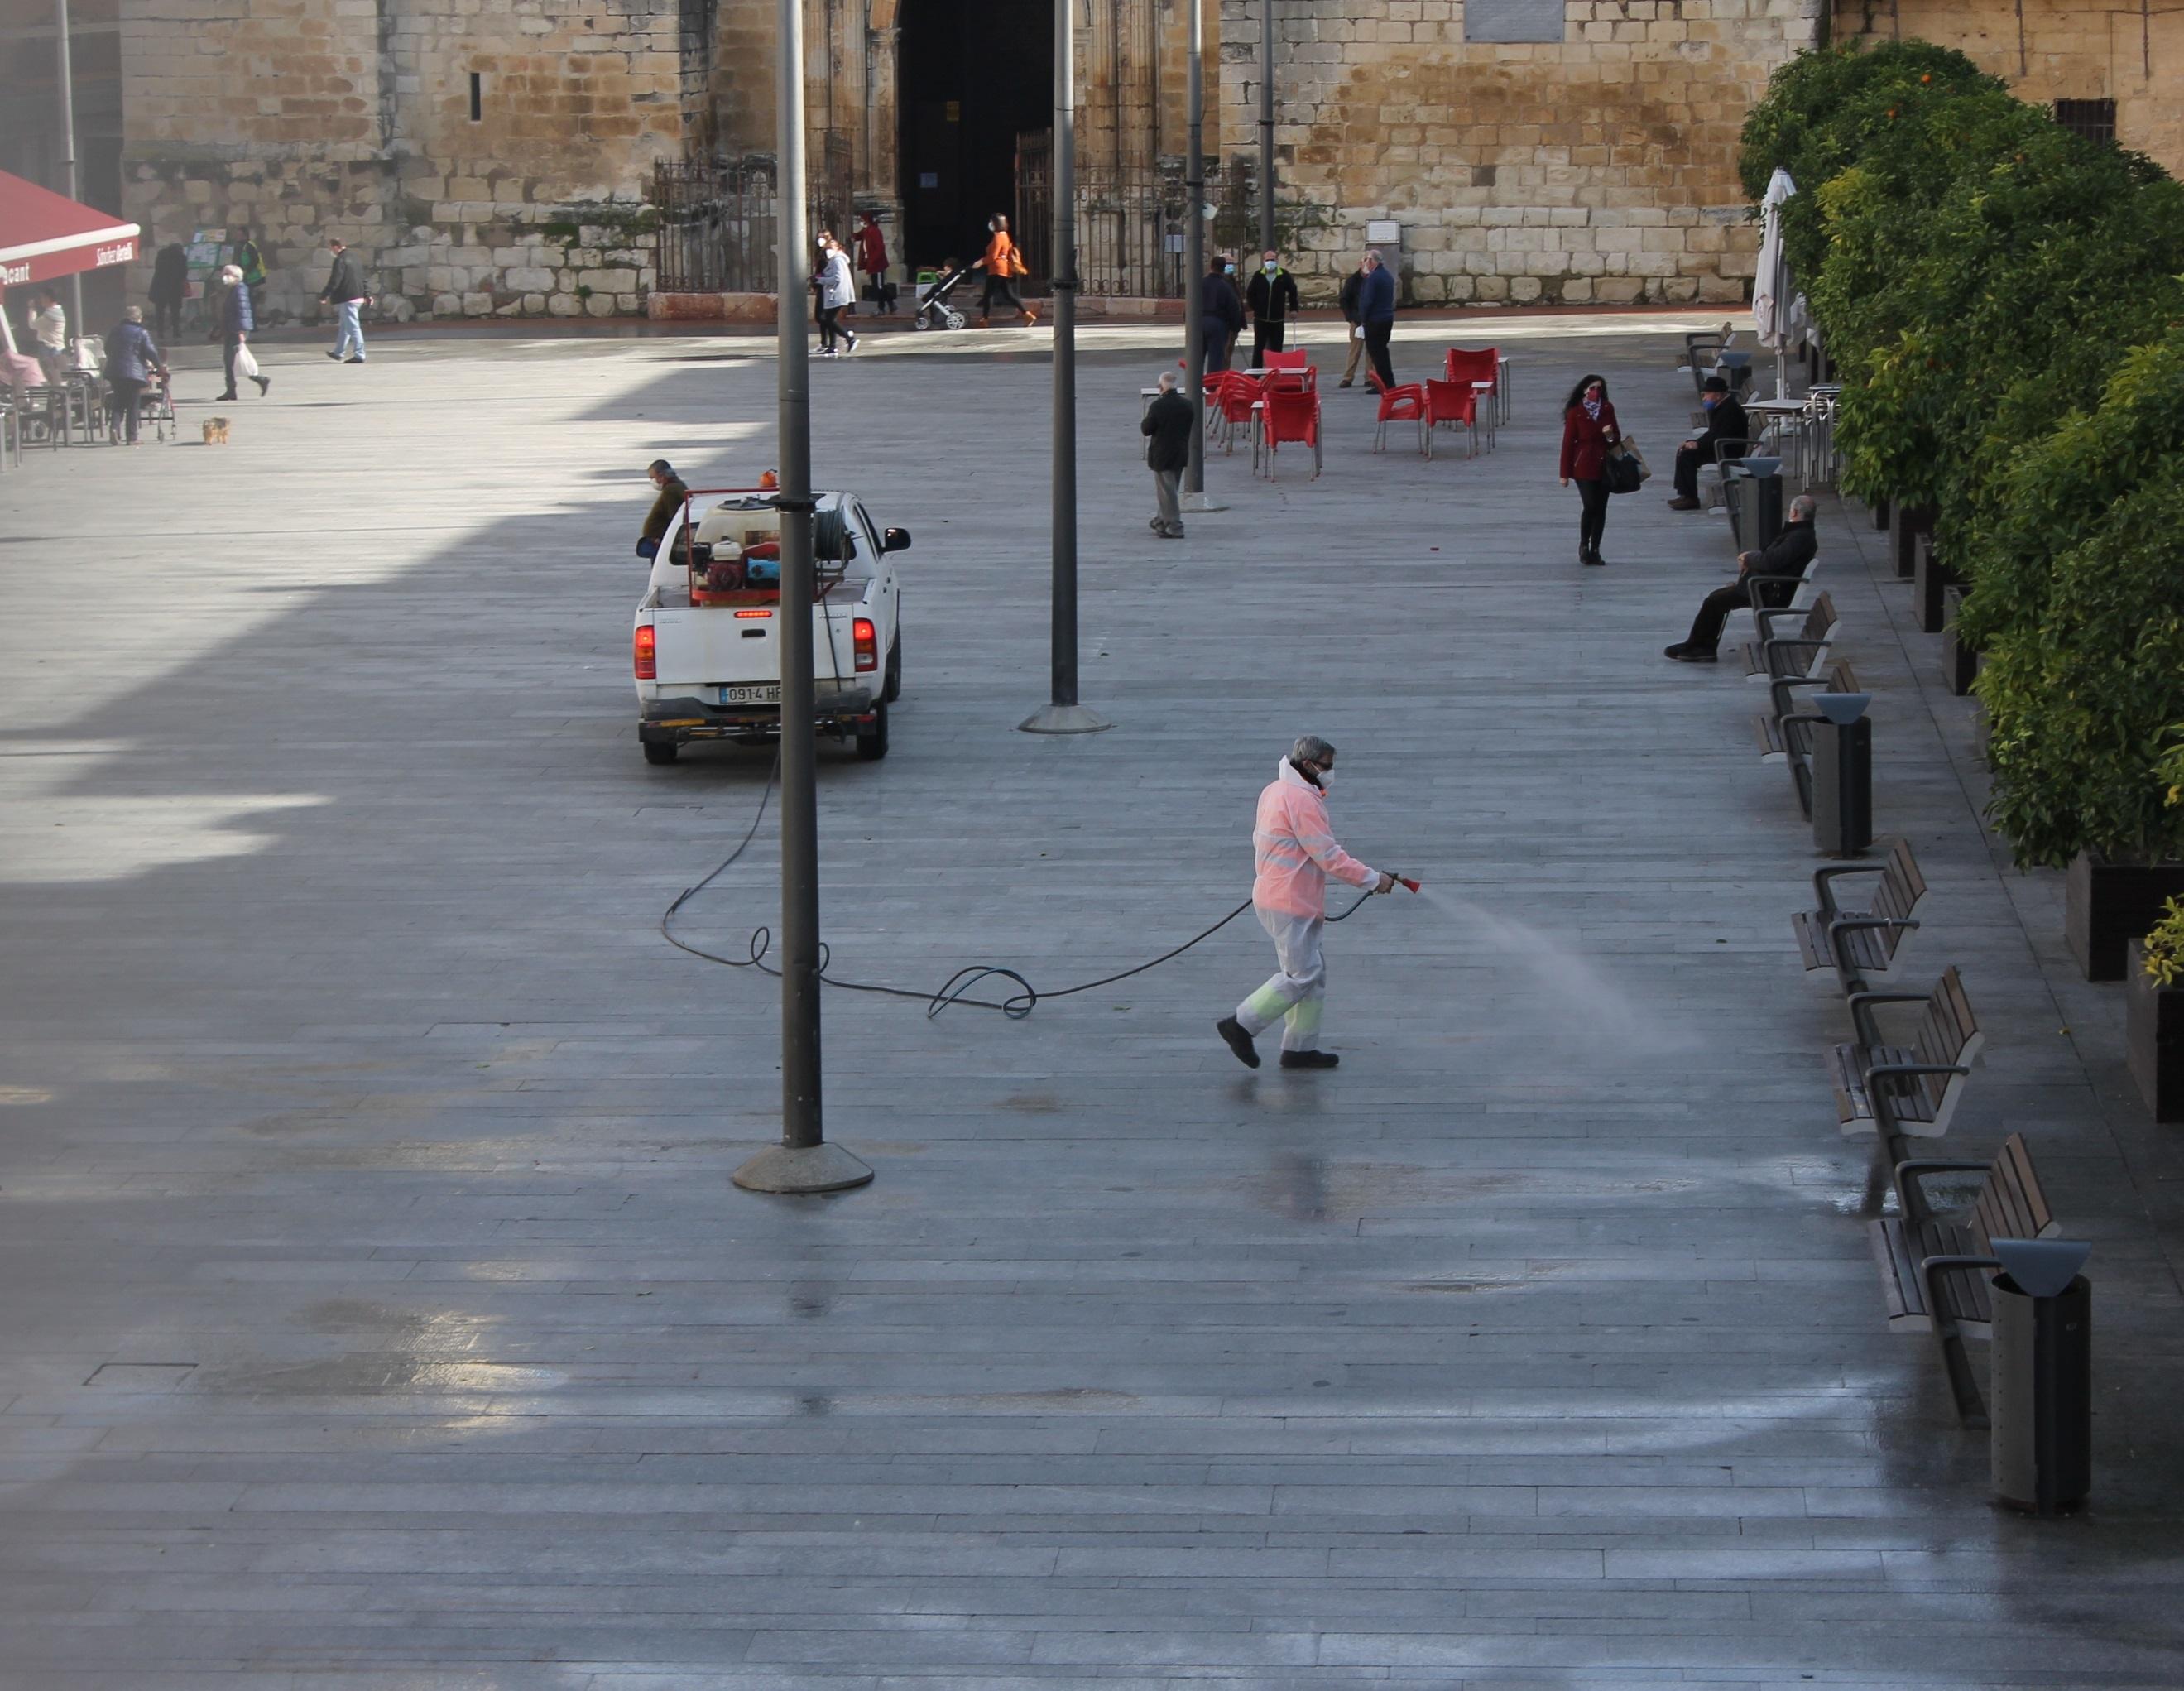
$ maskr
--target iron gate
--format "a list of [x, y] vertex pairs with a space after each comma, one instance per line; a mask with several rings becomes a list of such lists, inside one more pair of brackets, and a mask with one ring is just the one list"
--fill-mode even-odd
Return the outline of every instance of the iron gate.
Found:
[[[1099, 297], [1181, 298], [1184, 293], [1184, 214], [1185, 194], [1179, 171], [1155, 166], [1133, 167], [1080, 163], [1077, 174], [1078, 267], [1081, 294]], [[1018, 136], [1015, 236], [1034, 276], [1051, 276], [1053, 198], [1050, 132], [1039, 131]]]
[[[652, 199], [659, 220], [656, 288], [662, 293], [775, 293], [777, 282], [777, 178], [774, 160], [762, 154], [733, 163], [716, 160], [660, 161], [655, 165]], [[838, 159], [830, 146], [810, 194], [807, 226], [812, 236], [828, 230], [846, 246], [850, 239], [853, 216], [845, 146]], [[807, 257], [805, 271], [816, 266]]]

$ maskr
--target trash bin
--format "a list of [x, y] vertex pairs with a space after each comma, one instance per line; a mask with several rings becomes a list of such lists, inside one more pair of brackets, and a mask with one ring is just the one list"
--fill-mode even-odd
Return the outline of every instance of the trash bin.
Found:
[[2010, 1507], [2044, 1515], [2075, 1509], [2089, 1494], [2091, 1476], [2090, 1285], [2080, 1274], [2050, 1295], [2033, 1296], [2006, 1271], [1990, 1277], [1992, 1316], [1991, 1356], [1991, 1469], [1996, 1496]]
[[1730, 462], [1722, 466], [1724, 492], [1737, 551], [1763, 550], [1779, 533], [1783, 525], [1783, 501], [1780, 459], [1754, 456]]
[[1818, 693], [1812, 698], [1815, 708], [1827, 719], [1813, 724], [1811, 821], [1817, 851], [1831, 857], [1860, 856], [1872, 842], [1872, 763], [1871, 722], [1863, 714], [1871, 695], [1860, 693]]

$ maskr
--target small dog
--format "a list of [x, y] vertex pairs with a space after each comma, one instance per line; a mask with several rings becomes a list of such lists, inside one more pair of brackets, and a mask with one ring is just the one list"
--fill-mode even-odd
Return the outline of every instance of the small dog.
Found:
[[229, 419], [215, 416], [204, 421], [203, 424], [203, 443], [209, 446], [225, 446], [229, 443]]

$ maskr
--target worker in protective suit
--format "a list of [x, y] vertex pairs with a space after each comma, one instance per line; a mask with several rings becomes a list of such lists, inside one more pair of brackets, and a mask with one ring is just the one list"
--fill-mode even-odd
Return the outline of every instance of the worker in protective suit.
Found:
[[1345, 851], [1330, 833], [1325, 794], [1335, 759], [1334, 748], [1318, 736], [1300, 737], [1259, 798], [1253, 835], [1255, 872], [1252, 901], [1256, 915], [1275, 944], [1279, 968], [1265, 984], [1215, 1026], [1238, 1059], [1251, 1069], [1261, 1065], [1253, 1039], [1279, 1018], [1284, 1020], [1280, 1063], [1285, 1069], [1333, 1069], [1340, 1058], [1317, 1048], [1326, 982], [1322, 946], [1328, 876], [1384, 895], [1391, 890], [1398, 877], [1370, 868]]

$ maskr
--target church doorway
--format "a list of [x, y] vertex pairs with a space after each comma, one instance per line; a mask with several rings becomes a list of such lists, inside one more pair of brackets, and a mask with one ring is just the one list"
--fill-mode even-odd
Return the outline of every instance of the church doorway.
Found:
[[967, 261], [983, 250], [987, 219], [997, 210], [1017, 218], [1017, 137], [1051, 129], [1054, 8], [1048, 0], [903, 0], [900, 25], [900, 198], [904, 210], [900, 255], [913, 265], [935, 266], [951, 255]]

